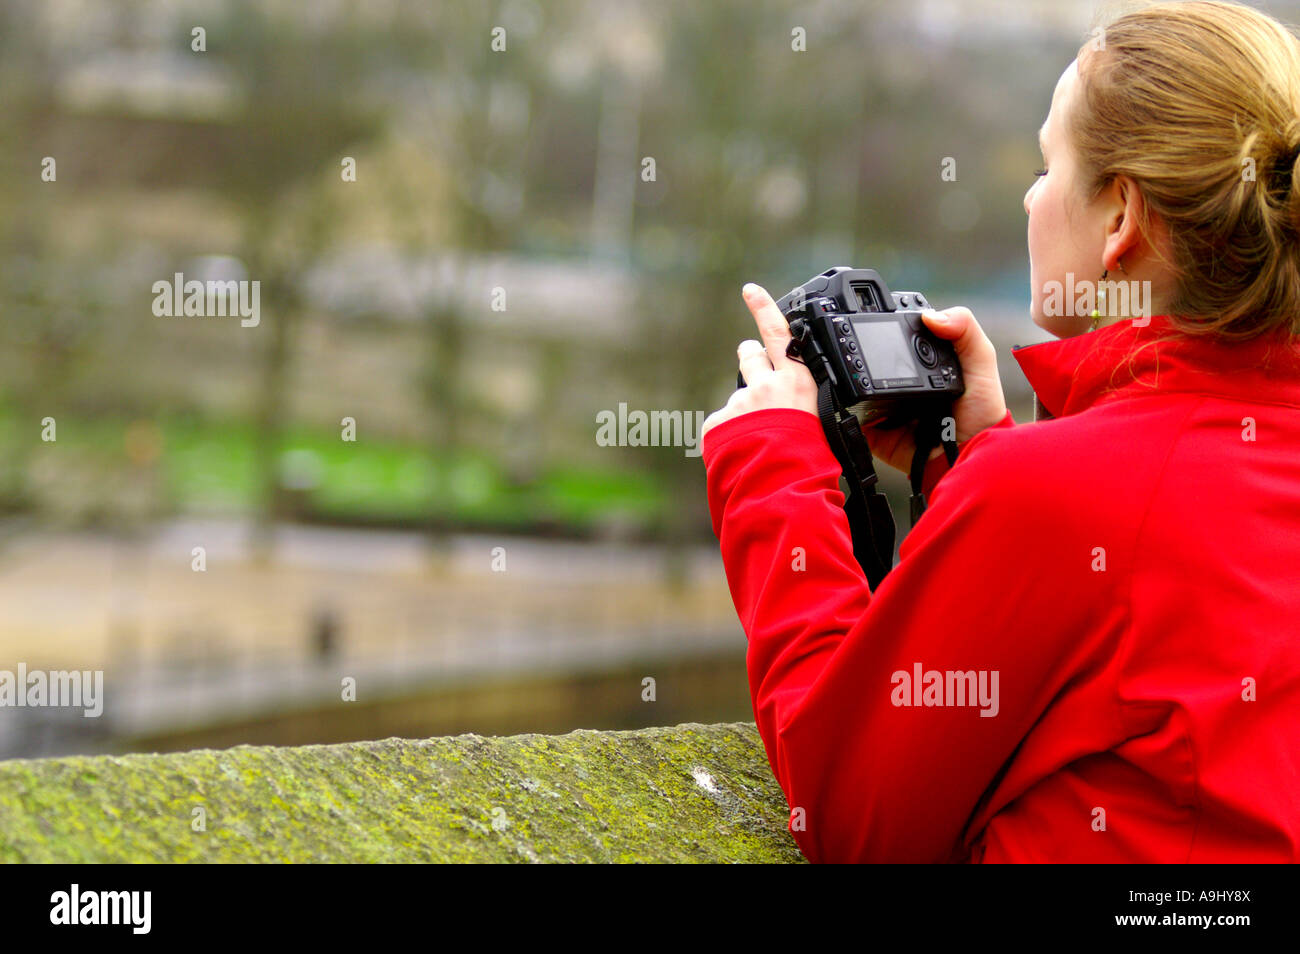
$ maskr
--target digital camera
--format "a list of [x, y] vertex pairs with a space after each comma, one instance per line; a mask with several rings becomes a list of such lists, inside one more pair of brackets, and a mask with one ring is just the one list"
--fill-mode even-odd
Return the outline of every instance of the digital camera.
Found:
[[915, 292], [891, 292], [876, 270], [838, 266], [825, 271], [780, 298], [776, 303], [789, 323], [793, 339], [786, 352], [807, 364], [819, 386], [828, 379], [840, 405], [852, 411], [861, 424], [894, 428], [930, 416], [949, 413], [950, 404], [964, 393], [961, 368], [952, 344], [934, 335], [922, 322], [921, 311], [930, 307], [923, 295]]

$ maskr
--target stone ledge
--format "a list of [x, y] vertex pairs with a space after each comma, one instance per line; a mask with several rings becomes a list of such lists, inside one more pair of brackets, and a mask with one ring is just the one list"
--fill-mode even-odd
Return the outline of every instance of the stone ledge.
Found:
[[0, 861], [13, 862], [799, 862], [803, 859], [787, 828], [789, 812], [753, 723], [736, 723], [610, 732], [581, 730], [560, 736], [483, 737], [474, 735], [418, 740], [400, 739], [292, 748], [244, 746], [169, 754], [0, 761]]

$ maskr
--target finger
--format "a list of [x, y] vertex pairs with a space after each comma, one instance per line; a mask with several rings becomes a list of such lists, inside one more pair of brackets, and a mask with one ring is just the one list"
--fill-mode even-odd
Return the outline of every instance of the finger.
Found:
[[788, 322], [767, 291], [754, 283], [748, 283], [742, 287], [742, 294], [755, 320], [769, 359], [774, 369], [780, 369], [792, 363], [786, 355], [786, 347], [791, 338]]
[[993, 346], [968, 308], [957, 306], [940, 311], [927, 309], [922, 311], [922, 318], [928, 328], [940, 337], [953, 342], [954, 348], [959, 360], [976, 356], [985, 357], [994, 352]]
[[752, 386], [764, 375], [772, 373], [773, 368], [763, 344], [753, 339], [746, 339], [740, 343], [737, 350], [740, 370], [747, 385]]

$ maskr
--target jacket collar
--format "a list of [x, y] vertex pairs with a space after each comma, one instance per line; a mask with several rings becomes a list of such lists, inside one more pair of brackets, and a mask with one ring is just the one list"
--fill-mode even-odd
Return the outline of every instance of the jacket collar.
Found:
[[1193, 337], [1177, 332], [1167, 316], [1159, 315], [1143, 327], [1130, 320], [1122, 320], [1092, 332], [1012, 349], [1046, 416], [1061, 417], [1110, 400], [1159, 393], [1191, 393], [1273, 404], [1300, 406], [1300, 335], [1292, 340], [1285, 330], [1244, 342], [1229, 342], [1213, 336]]

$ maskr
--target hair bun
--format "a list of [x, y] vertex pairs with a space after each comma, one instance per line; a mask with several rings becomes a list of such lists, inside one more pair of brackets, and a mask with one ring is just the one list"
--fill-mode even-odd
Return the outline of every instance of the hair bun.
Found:
[[1165, 306], [1179, 330], [1241, 339], [1284, 328], [1300, 336], [1300, 41], [1278, 21], [1244, 4], [1201, 1], [1146, 5], [1105, 25], [1104, 55], [1082, 57], [1070, 129], [1086, 194], [1094, 196], [1118, 176], [1136, 181], [1148, 216], [1163, 226], [1175, 279]]
[[1300, 121], [1292, 120], [1283, 131], [1272, 154], [1270, 165], [1269, 178], [1272, 191], [1281, 198], [1294, 200], [1297, 194], [1295, 179], [1297, 161], [1300, 160]]
[[1284, 167], [1289, 169], [1300, 155], [1300, 117], [1293, 117], [1279, 132], [1274, 162], [1278, 166]]

